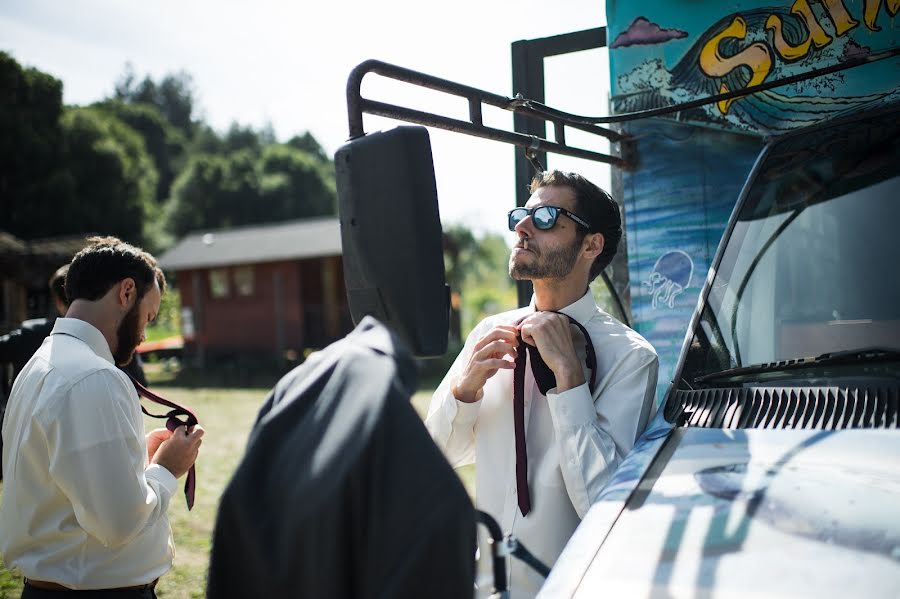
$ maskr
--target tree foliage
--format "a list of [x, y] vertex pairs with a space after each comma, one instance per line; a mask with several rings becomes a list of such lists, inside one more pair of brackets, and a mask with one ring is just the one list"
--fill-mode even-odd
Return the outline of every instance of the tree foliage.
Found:
[[152, 158], [159, 176], [155, 191], [155, 199], [158, 204], [168, 199], [171, 186], [184, 164], [187, 143], [184, 134], [167, 121], [156, 106], [149, 104], [130, 104], [117, 100], [110, 99], [94, 104], [94, 107], [110, 114], [129, 126], [142, 137], [147, 151]]
[[148, 216], [154, 216], [154, 198], [158, 175], [152, 160], [146, 151], [143, 140], [135, 131], [105, 111], [94, 108], [72, 108], [65, 111], [61, 123], [65, 140], [64, 161], [72, 183], [71, 195], [63, 202], [56, 201], [65, 211], [66, 217], [61, 224], [68, 229], [67, 233], [92, 232], [115, 235], [136, 243], [144, 243], [144, 224]]
[[[309, 131], [294, 136], [280, 145], [270, 124], [258, 129], [235, 122], [222, 134], [196, 116], [195, 88], [191, 76], [183, 72], [165, 75], [159, 82], [146, 75], [140, 79], [129, 65], [116, 84], [114, 96], [88, 107], [62, 107], [62, 83], [51, 75], [19, 65], [9, 54], [0, 52], [0, 201], [0, 228], [24, 239], [88, 233], [113, 234], [158, 252], [189, 232], [336, 214], [334, 163]], [[486, 315], [516, 306], [515, 287], [506, 272], [509, 248], [501, 236], [476, 236], [463, 226], [450, 226], [444, 231], [446, 276], [454, 295], [454, 334], [458, 339]]]
[[24, 239], [81, 234], [90, 232], [115, 234], [137, 243], [143, 242], [143, 228], [158, 176], [141, 137], [114, 116], [91, 108], [62, 109], [62, 84], [52, 77], [33, 69], [21, 67], [9, 54], [0, 54], [0, 91], [4, 96], [5, 111], [0, 112], [0, 181], [4, 210], [0, 212], [0, 228]]
[[168, 122], [183, 133], [188, 140], [193, 136], [194, 124], [195, 91], [192, 76], [183, 71], [168, 74], [157, 83], [148, 75], [139, 81], [132, 65], [128, 64], [123, 74], [115, 84], [114, 98], [125, 103], [136, 104], [148, 104], [156, 107]]
[[446, 281], [451, 290], [451, 337], [457, 341], [463, 339], [463, 333], [470, 330], [486, 315], [515, 307], [515, 287], [507, 271], [509, 247], [500, 235], [486, 235], [477, 238], [467, 227], [458, 224], [445, 227], [443, 242]]
[[260, 198], [266, 209], [281, 219], [332, 215], [336, 215], [336, 192], [333, 166], [306, 152], [287, 145], [273, 145], [266, 148], [260, 159]]
[[213, 212], [222, 204], [222, 190], [226, 188], [229, 166], [227, 159], [221, 156], [204, 154], [193, 158], [173, 186], [172, 197], [167, 208], [167, 226], [177, 237], [198, 229], [221, 226], [221, 222], [215, 222], [219, 215]]
[[45, 73], [21, 67], [10, 55], [0, 52], [0, 94], [5, 104], [0, 116], [0, 192], [5, 210], [0, 211], [0, 228], [25, 239], [70, 234], [101, 233], [114, 234], [158, 252], [192, 230], [230, 227], [336, 214], [336, 196], [333, 164], [315, 138], [307, 132], [291, 137], [287, 144], [279, 144], [271, 124], [256, 128], [235, 122], [221, 134], [196, 116], [195, 88], [191, 76], [183, 72], [168, 74], [158, 80], [138, 76], [130, 65], [116, 83], [114, 96], [87, 107], [62, 107], [62, 83]]
[[62, 83], [53, 77], [31, 68], [24, 68], [9, 54], [0, 51], [0, 96], [3, 108], [0, 112], [0, 206], [0, 228], [24, 238], [41, 237], [47, 220], [53, 218], [53, 211], [47, 200], [67, 187], [67, 182], [60, 167], [62, 148], [62, 132], [58, 123], [62, 112]]
[[179, 236], [193, 230], [221, 228], [335, 214], [336, 197], [332, 169], [308, 154], [285, 145], [267, 146], [259, 155], [252, 146], [224, 155], [202, 155], [195, 157], [175, 183], [168, 213], [168, 229]]
[[322, 162], [327, 162], [330, 160], [325, 151], [316, 139], [308, 132], [301, 135], [296, 135], [287, 141], [287, 145], [312, 155]]
[[517, 292], [515, 283], [508, 275], [508, 264], [510, 253], [510, 242], [499, 234], [486, 234], [477, 239], [478, 248], [477, 259], [469, 261], [469, 265], [462, 282], [463, 287], [462, 302], [462, 329], [465, 334], [473, 328], [486, 316], [514, 308], [517, 304]]

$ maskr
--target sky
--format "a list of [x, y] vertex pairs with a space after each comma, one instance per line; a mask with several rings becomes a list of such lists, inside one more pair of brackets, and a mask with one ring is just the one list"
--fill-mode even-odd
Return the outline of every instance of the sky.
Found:
[[[286, 0], [157, 0], [150, 2], [100, 0], [0, 0], [0, 47], [22, 64], [50, 73], [63, 82], [65, 104], [87, 104], [109, 96], [128, 62], [140, 77], [147, 74], [157, 79], [182, 69], [193, 76], [201, 117], [221, 132], [233, 122], [260, 127], [270, 123], [280, 141], [309, 130], [330, 155], [348, 138], [345, 88], [348, 75], [357, 64], [373, 58], [511, 97], [511, 42], [550, 36], [606, 25], [604, 0], [578, 0], [501, 2], [494, 0], [460, 0], [453, 3], [417, 2], [412, 0], [299, 2]], [[430, 130], [442, 223], [463, 224], [478, 232], [507, 234], [504, 213], [515, 205], [514, 157], [519, 148], [465, 135], [434, 129]], [[607, 49], [545, 59], [546, 104], [566, 111], [591, 116], [607, 113], [609, 82]], [[362, 82], [363, 97], [467, 120], [465, 100], [369, 74]], [[578, 171], [608, 190], [609, 166], [551, 154], [547, 167]], [[567, 129], [568, 143], [607, 153], [608, 145], [599, 138]], [[485, 107], [485, 124], [513, 131], [512, 113]], [[367, 133], [403, 124], [367, 114], [363, 122]]]

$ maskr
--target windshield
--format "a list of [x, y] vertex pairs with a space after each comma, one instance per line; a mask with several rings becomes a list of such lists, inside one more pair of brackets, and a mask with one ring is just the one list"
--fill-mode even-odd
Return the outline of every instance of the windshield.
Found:
[[688, 353], [682, 378], [688, 380], [728, 368], [820, 355], [827, 352], [873, 347], [900, 349], [900, 150], [897, 112], [866, 121], [860, 121], [783, 140], [768, 153], [753, 182], [719, 265]]

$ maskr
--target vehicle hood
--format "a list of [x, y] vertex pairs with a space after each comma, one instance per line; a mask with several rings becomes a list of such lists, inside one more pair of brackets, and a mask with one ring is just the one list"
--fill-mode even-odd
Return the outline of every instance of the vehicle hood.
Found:
[[598, 530], [580, 530], [592, 523], [588, 517], [571, 544], [580, 543], [582, 547], [567, 547], [558, 565], [568, 554], [594, 554], [570, 597], [843, 597], [847, 596], [900, 597], [900, 430], [734, 430], [681, 428], [673, 430], [611, 526], [609, 518], [597, 518]]

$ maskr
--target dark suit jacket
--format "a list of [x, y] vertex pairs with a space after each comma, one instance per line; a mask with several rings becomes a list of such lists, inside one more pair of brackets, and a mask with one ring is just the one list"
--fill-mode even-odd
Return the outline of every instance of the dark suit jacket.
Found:
[[51, 332], [55, 322], [56, 318], [39, 318], [22, 322], [19, 328], [11, 331], [7, 334], [0, 337], [0, 363], [11, 364], [16, 375], [20, 372], [27, 362], [39, 348], [44, 340]]
[[243, 459], [222, 498], [216, 522], [207, 591], [210, 598], [244, 597], [405, 597], [454, 598], [473, 596], [475, 531], [473, 507], [461, 483], [431, 439], [408, 399], [416, 387], [415, 363], [396, 337], [374, 319], [367, 318], [346, 338], [311, 356], [279, 382], [261, 409]]

